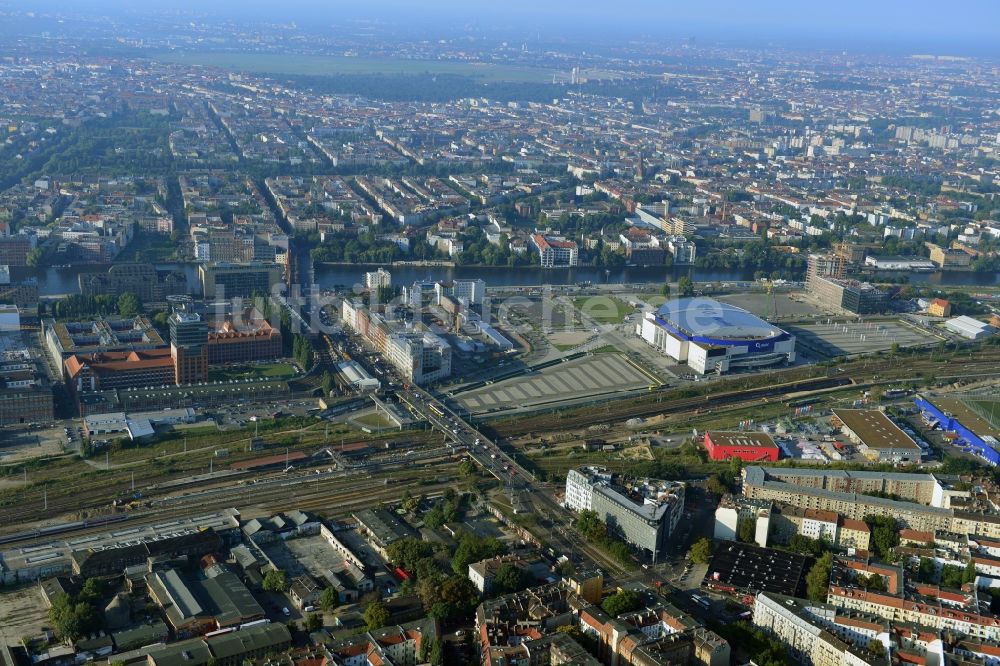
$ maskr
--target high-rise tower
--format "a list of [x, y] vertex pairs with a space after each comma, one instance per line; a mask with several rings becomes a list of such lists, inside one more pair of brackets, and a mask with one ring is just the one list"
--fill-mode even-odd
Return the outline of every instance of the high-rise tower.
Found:
[[176, 385], [204, 382], [208, 380], [208, 325], [198, 314], [182, 311], [172, 313], [169, 319], [171, 354], [174, 366]]

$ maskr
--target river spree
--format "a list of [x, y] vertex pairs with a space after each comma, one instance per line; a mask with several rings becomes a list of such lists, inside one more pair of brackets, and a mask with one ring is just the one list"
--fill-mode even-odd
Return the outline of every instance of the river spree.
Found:
[[[715, 270], [690, 267], [626, 267], [607, 271], [601, 268], [587, 266], [559, 269], [543, 269], [537, 266], [519, 267], [479, 267], [469, 266], [447, 267], [389, 266], [395, 284], [403, 285], [426, 279], [443, 280], [470, 278], [481, 278], [491, 286], [511, 286], [622, 283], [633, 283], [674, 281], [684, 275], [696, 282], [744, 281], [753, 279], [752, 272]], [[40, 269], [17, 267], [11, 269], [12, 279], [37, 278], [41, 296], [51, 296], [79, 293], [78, 278], [79, 273], [107, 271], [108, 266], [89, 265], [74, 267], [56, 267]], [[339, 286], [349, 287], [363, 282], [364, 273], [377, 267], [369, 265], [346, 265], [318, 264], [313, 269], [314, 279], [321, 289], [333, 289]], [[936, 285], [944, 287], [974, 285], [987, 286], [1000, 284], [1000, 273], [953, 272], [949, 273], [917, 273], [909, 276], [910, 283]], [[191, 286], [196, 293], [199, 289], [197, 265], [193, 263], [157, 265], [161, 269], [178, 269], [184, 271]]]

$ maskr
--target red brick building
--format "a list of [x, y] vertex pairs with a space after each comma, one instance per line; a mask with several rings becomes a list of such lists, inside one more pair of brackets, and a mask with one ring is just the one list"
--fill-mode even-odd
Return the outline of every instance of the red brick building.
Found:
[[780, 450], [770, 435], [760, 432], [738, 432], [706, 431], [704, 435], [704, 445], [711, 460], [721, 461], [736, 457], [746, 462], [777, 461], [780, 455]]
[[257, 328], [240, 330], [231, 321], [226, 321], [220, 330], [208, 333], [208, 364], [243, 363], [270, 360], [282, 357], [282, 337], [280, 331], [270, 326], [267, 322], [262, 320]]

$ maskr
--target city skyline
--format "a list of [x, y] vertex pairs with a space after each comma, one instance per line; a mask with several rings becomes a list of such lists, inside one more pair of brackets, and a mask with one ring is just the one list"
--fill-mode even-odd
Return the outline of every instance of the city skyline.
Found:
[[133, 14], [149, 12], [182, 13], [232, 20], [300, 21], [297, 29], [322, 31], [325, 22], [335, 25], [345, 20], [381, 21], [385, 27], [444, 34], [462, 28], [526, 38], [533, 34], [572, 40], [594, 39], [609, 40], [615, 37], [693, 39], [765, 48], [770, 44], [800, 48], [842, 49], [871, 52], [997, 55], [1000, 39], [1000, 7], [987, 0], [963, 0], [943, 6], [934, 0], [867, 2], [861, 0], [803, 5], [789, 0], [765, 0], [751, 3], [729, 0], [670, 5], [644, 0], [632, 0], [611, 6], [605, 3], [562, 0], [541, 4], [518, 0], [502, 4], [440, 0], [416, 4], [394, 0], [381, 0], [360, 6], [345, 2], [331, 4], [314, 0], [297, 0], [277, 6], [267, 2], [222, 0], [209, 6], [190, 0], [171, 1], [153, 0], [140, 8], [122, 0], [93, 0], [81, 3], [58, 0], [6, 0], [0, 7], [39, 11], [72, 11], [79, 14], [102, 12]]

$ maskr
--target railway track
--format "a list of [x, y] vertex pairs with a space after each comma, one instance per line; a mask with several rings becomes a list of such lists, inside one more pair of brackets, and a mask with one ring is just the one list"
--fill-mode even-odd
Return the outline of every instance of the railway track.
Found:
[[[607, 411], [598, 409], [581, 410], [568, 416], [549, 415], [493, 425], [492, 429], [498, 437], [509, 437], [536, 431], [569, 430], [596, 424], [662, 414], [690, 412], [694, 410], [726, 406], [742, 403], [753, 403], [766, 398], [770, 399], [788, 394], [851, 385], [853, 381], [848, 377], [826, 377], [796, 381], [774, 386], [679, 398], [663, 401], [643, 402], [614, 408], [614, 403], [609, 403]], [[669, 399], [669, 392], [660, 398]]]
[[721, 407], [750, 406], [764, 399], [791, 399], [794, 394], [853, 385], [887, 384], [924, 378], [949, 379], [1000, 377], [1000, 351], [994, 352], [980, 352], [966, 358], [950, 358], [944, 362], [912, 357], [898, 358], [887, 357], [853, 362], [835, 375], [789, 381], [771, 386], [748, 389], [737, 389], [691, 397], [672, 397], [683, 390], [667, 390], [652, 397], [607, 403], [600, 409], [575, 410], [563, 415], [550, 414], [507, 421], [497, 421], [488, 426], [496, 437], [512, 437], [534, 432], [547, 432], [576, 429], [597, 424], [663, 414], [674, 414]]
[[[69, 521], [115, 514], [111, 506], [112, 500], [130, 495], [132, 469], [113, 469], [91, 485], [60, 485], [51, 483], [41, 484], [32, 488], [15, 503], [0, 508], [0, 534], [24, 530], [37, 521]], [[234, 478], [204, 478], [191, 483], [157, 488], [150, 482], [161, 477], [155, 471], [146, 467], [135, 470], [136, 489], [147, 489], [143, 501], [157, 501], [177, 496], [179, 491], [193, 492], [236, 487]], [[447, 456], [443, 450], [428, 458], [427, 454], [438, 449], [422, 450], [429, 442], [428, 438], [418, 436], [411, 443], [415, 452], [412, 463], [436, 463]], [[403, 461], [395, 462], [389, 458], [392, 454], [367, 456], [364, 465], [370, 473], [380, 472], [384, 466], [407, 463]], [[257, 472], [258, 479], [277, 479], [286, 478], [280, 470], [273, 472]], [[310, 459], [309, 468], [330, 466], [332, 462], [328, 459]], [[246, 479], [251, 475], [241, 475], [238, 479]], [[337, 446], [331, 443], [330, 448], [336, 450]], [[342, 454], [351, 460], [351, 454]], [[314, 444], [308, 450], [317, 448]]]
[[[255, 492], [254, 486], [234, 487], [231, 492], [221, 494], [210, 503], [194, 498], [186, 502], [163, 504], [127, 513], [127, 524], [130, 528], [164, 521], [165, 517], [188, 517], [203, 514], [209, 508], [226, 508], [234, 506], [247, 513], [268, 515], [293, 508], [323, 513], [326, 517], [341, 518], [360, 508], [370, 507], [381, 502], [399, 500], [406, 490], [412, 490], [413, 494], [436, 494], [453, 484], [449, 481], [427, 483], [425, 474], [411, 469], [404, 475], [385, 476], [380, 482], [378, 476], [360, 472], [354, 476], [320, 479], [314, 482], [311, 478], [303, 478], [298, 486], [283, 486], [263, 487]], [[63, 532], [55, 534], [43, 534], [18, 540], [15, 545], [21, 547], [50, 541], [54, 538], [62, 538]], [[111, 529], [106, 523], [69, 530], [75, 536], [104, 533]], [[453, 471], [456, 463], [448, 463], [437, 466], [436, 472]]]
[[[986, 348], [964, 356], [954, 355], [943, 362], [932, 360], [926, 356], [881, 357], [853, 361], [823, 377], [802, 377], [807, 373], [814, 373], [816, 368], [796, 368], [775, 373], [775, 380], [786, 380], [780, 384], [749, 389], [738, 389], [739, 378], [733, 380], [730, 389], [720, 385], [721, 392], [699, 396], [679, 396], [680, 391], [665, 391], [640, 399], [606, 403], [605, 409], [573, 410], [562, 415], [550, 414], [491, 424], [492, 435], [510, 437], [527, 433], [577, 429], [591, 425], [661, 414], [681, 414], [694, 411], [755, 404], [762, 400], [787, 399], [794, 394], [840, 386], [882, 384], [926, 377], [948, 380], [1000, 376], [1000, 349]], [[0, 507], [0, 533], [20, 531], [39, 520], [76, 520], [113, 514], [110, 501], [130, 491], [132, 469], [119, 469], [95, 479], [69, 479], [35, 485], [10, 504]], [[146, 462], [146, 466], [135, 466], [136, 488], [146, 489], [166, 475]], [[207, 489], [226, 486], [226, 481], [210, 480], [193, 484], [192, 488]], [[428, 443], [431, 438], [411, 433], [409, 437], [416, 448]], [[367, 441], [374, 448], [382, 441], [396, 439], [392, 434]], [[397, 461], [386, 465], [405, 467], [407, 461]], [[149, 497], [160, 497], [166, 494], [153, 490]], [[312, 444], [298, 449], [310, 450], [322, 445]]]

